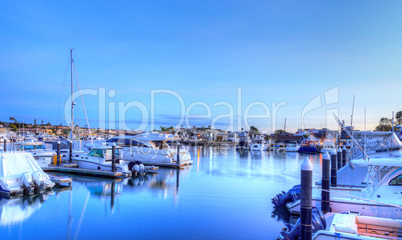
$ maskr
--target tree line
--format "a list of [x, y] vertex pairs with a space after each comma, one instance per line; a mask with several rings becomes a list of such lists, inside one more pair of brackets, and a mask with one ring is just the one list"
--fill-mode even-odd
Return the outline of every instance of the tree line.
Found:
[[[379, 122], [375, 129], [377, 131], [391, 131], [392, 129], [392, 119], [386, 118], [387, 117], [382, 117]], [[396, 125], [402, 125], [402, 111], [400, 111], [396, 113], [395, 117], [394, 128], [395, 126]]]

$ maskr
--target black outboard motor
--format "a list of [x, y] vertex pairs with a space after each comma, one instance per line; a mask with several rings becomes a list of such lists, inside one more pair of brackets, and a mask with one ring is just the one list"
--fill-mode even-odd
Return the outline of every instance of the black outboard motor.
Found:
[[139, 161], [134, 161], [136, 162], [129, 162], [128, 167], [128, 169], [132, 172], [133, 176], [138, 176], [143, 175], [147, 173], [147, 170], [143, 164]]
[[285, 205], [285, 204], [294, 202], [298, 200], [300, 200], [301, 186], [302, 185], [296, 185], [286, 193], [283, 191], [275, 196], [275, 197], [271, 199], [271, 201], [275, 206], [279, 207]]
[[[317, 231], [326, 229], [326, 220], [322, 211], [316, 208], [312, 208], [312, 234], [315, 234]], [[288, 231], [281, 231], [280, 234], [281, 236], [277, 239], [291, 240], [295, 240], [299, 238], [301, 229], [300, 222], [300, 217], [299, 220], [294, 224], [296, 225], [286, 224]]]

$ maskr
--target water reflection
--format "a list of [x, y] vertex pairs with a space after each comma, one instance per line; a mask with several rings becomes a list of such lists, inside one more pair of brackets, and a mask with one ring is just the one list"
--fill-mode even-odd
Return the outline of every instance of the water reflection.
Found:
[[[194, 162], [192, 166], [179, 169], [167, 169], [161, 168], [154, 174], [133, 178], [113, 180], [70, 175], [73, 179], [72, 191], [56, 192], [56, 194], [33, 199], [0, 200], [0, 235], [2, 239], [24, 239], [30, 237], [43, 238], [43, 232], [47, 232], [46, 239], [111, 239], [134, 235], [139, 238], [210, 239], [261, 239], [278, 234], [283, 225], [277, 221], [289, 222], [288, 211], [274, 208], [269, 200], [279, 192], [299, 183], [301, 160], [310, 155], [301, 155], [297, 153], [285, 153], [260, 151], [236, 151], [233, 146], [191, 147], [186, 146], [191, 154]], [[314, 167], [314, 178], [320, 175], [320, 155], [310, 156]], [[172, 231], [181, 225], [181, 231]]]
[[49, 198], [49, 194], [39, 194], [37, 195], [29, 196], [21, 198], [13, 199], [9, 199], [0, 197], [0, 225], [13, 225], [21, 223], [30, 217], [36, 210], [40, 209], [43, 203]]

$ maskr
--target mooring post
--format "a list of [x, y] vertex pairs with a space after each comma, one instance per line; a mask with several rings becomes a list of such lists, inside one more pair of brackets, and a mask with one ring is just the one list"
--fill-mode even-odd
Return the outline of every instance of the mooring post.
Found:
[[73, 142], [71, 139], [69, 142], [69, 162], [71, 163], [72, 162], [72, 158], [73, 146]]
[[180, 143], [178, 140], [177, 145], [177, 163], [180, 167]]
[[301, 216], [300, 220], [301, 226], [301, 232], [300, 236], [301, 240], [312, 240], [312, 173], [313, 169], [308, 157], [301, 163], [301, 207], [300, 212]]
[[61, 149], [60, 151], [61, 147], [61, 143], [59, 140], [57, 143], [57, 158], [56, 163], [58, 166], [61, 165]]
[[331, 187], [336, 187], [337, 185], [337, 153], [335, 149], [333, 149], [333, 151], [331, 153], [331, 183]]
[[342, 159], [343, 165], [341, 166], [345, 166], [347, 164], [346, 159], [347, 159], [346, 156], [347, 151], [346, 153], [346, 149], [345, 145], [342, 149]]
[[4, 144], [3, 151], [6, 152], [7, 150], [7, 139], [4, 139]]
[[342, 166], [342, 151], [340, 147], [338, 147], [337, 154], [337, 169], [338, 171], [341, 167], [342, 169], [343, 164]]
[[115, 172], [116, 171], [115, 160], [115, 156], [116, 158], [115, 153], [116, 145], [117, 144], [113, 143], [112, 148], [112, 172]]
[[322, 193], [321, 210], [325, 213], [330, 211], [330, 192], [329, 194], [330, 186], [330, 164], [331, 166], [330, 159], [330, 155], [326, 151], [322, 158], [323, 159], [322, 170]]

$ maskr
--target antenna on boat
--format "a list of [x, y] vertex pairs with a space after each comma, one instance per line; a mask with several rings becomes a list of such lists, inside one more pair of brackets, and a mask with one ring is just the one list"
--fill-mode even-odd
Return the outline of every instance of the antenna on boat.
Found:
[[352, 111], [351, 120], [351, 126], [353, 126], [353, 120], [354, 108], [355, 98], [355, 94], [353, 97]]
[[[342, 129], [349, 135], [353, 143], [355, 143], [358, 148], [362, 151], [364, 155], [367, 159], [369, 162], [369, 157], [362, 147], [360, 145], [355, 139], [353, 136], [353, 135], [344, 125], [337, 117], [335, 114], [333, 114], [335, 118], [336, 122], [337, 121], [341, 128]], [[352, 151], [353, 153], [353, 148]]]
[[366, 152], [367, 144], [367, 137], [366, 122], [366, 107], [365, 105], [364, 112], [364, 124], [365, 138], [365, 142], [364, 149]]

